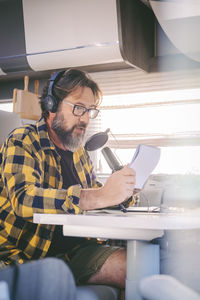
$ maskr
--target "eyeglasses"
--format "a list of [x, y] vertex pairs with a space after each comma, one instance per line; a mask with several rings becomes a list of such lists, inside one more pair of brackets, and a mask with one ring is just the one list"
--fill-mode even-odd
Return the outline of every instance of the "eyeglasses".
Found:
[[66, 100], [63, 100], [64, 102], [73, 107], [73, 111], [72, 112], [75, 116], [79, 116], [79, 117], [84, 115], [87, 111], [89, 114], [89, 118], [92, 119], [96, 118], [99, 112], [99, 110], [95, 108], [91, 108], [87, 109], [87, 108], [81, 105], [75, 105], [71, 103]]

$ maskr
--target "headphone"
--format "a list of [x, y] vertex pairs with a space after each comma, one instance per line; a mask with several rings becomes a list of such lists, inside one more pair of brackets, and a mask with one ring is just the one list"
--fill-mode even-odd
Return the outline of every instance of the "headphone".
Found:
[[59, 102], [59, 99], [54, 96], [53, 93], [53, 89], [56, 82], [61, 78], [65, 71], [66, 70], [62, 71], [61, 71], [54, 73], [50, 79], [50, 83], [49, 84], [47, 96], [45, 97], [44, 102], [45, 110], [50, 112], [55, 113], [57, 111]]

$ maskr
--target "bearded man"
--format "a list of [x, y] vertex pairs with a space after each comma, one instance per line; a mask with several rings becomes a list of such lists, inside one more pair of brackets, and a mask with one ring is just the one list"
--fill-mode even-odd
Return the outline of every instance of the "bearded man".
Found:
[[60, 226], [33, 224], [33, 213], [61, 213], [80, 214], [88, 210], [98, 209], [128, 202], [132, 204], [129, 199], [134, 194], [135, 172], [127, 166], [114, 173], [109, 177], [104, 186], [97, 181], [91, 161], [87, 152], [83, 147], [85, 133], [90, 119], [94, 119], [99, 113], [98, 107], [102, 94], [97, 84], [85, 72], [75, 69], [68, 70], [56, 73], [51, 77], [44, 89], [40, 100], [42, 115], [41, 119], [33, 125], [26, 125], [13, 131], [4, 143], [1, 149], [0, 156], [0, 217], [1, 224], [0, 237], [0, 255], [1, 265], [11, 265], [48, 257], [58, 257], [65, 261], [72, 270], [77, 284], [95, 283], [100, 284], [109, 284], [124, 290], [126, 270], [126, 249], [109, 245], [105, 243], [99, 244], [96, 239], [91, 239], [72, 237], [63, 237]]

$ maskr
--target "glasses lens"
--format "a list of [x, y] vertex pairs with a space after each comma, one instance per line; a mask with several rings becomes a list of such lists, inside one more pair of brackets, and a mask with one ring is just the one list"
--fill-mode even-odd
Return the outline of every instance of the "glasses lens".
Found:
[[90, 109], [89, 112], [89, 117], [92, 119], [96, 118], [99, 112], [99, 110], [95, 109]]
[[82, 116], [86, 111], [87, 109], [82, 106], [76, 105], [75, 104], [74, 109], [73, 111], [74, 115], [78, 116]]
[[75, 105], [73, 110], [73, 114], [76, 116], [80, 116], [84, 115], [84, 112], [85, 114], [87, 110], [89, 113], [89, 117], [92, 119], [96, 118], [99, 112], [99, 110], [97, 109], [88, 109], [82, 106], [76, 105]]

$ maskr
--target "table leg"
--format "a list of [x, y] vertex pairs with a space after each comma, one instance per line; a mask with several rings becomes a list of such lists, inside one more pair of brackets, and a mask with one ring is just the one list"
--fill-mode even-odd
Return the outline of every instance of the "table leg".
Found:
[[160, 263], [159, 246], [152, 244], [148, 242], [136, 240], [127, 240], [127, 269], [126, 286], [126, 290], [125, 294], [126, 296], [126, 300], [143, 300], [139, 294], [138, 287], [139, 282], [143, 277], [151, 275], [160, 273]]

